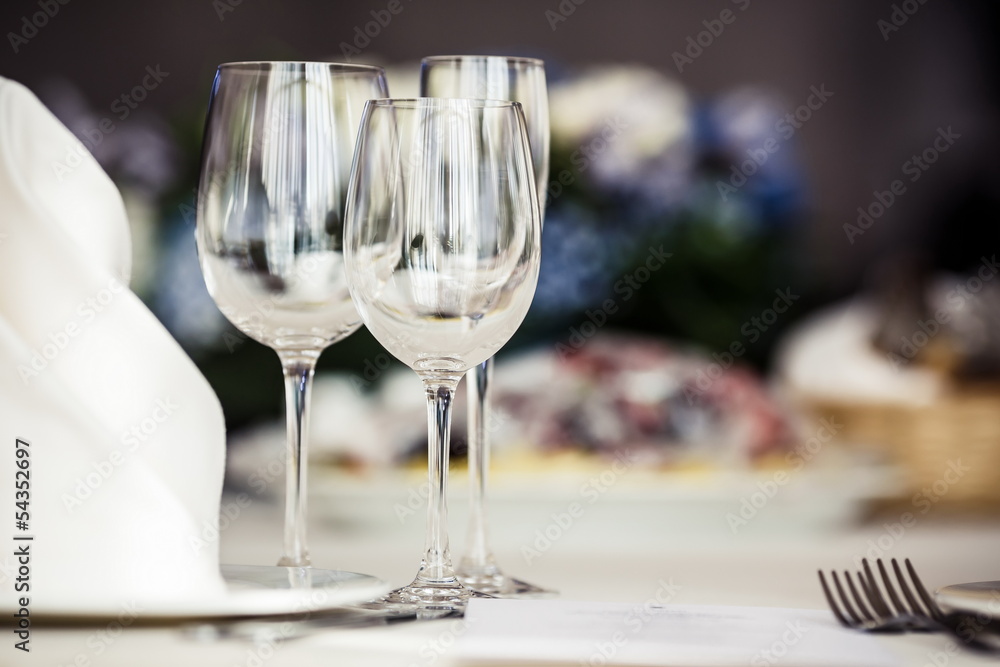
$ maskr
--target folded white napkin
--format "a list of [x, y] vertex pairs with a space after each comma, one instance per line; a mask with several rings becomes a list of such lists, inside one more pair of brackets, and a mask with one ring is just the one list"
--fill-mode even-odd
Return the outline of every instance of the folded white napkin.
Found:
[[[0, 582], [10, 594], [20, 564], [12, 552], [27, 546], [30, 552], [29, 590], [20, 589], [35, 611], [81, 612], [130, 606], [154, 611], [160, 604], [223, 594], [215, 535], [224, 469], [225, 439], [223, 413], [212, 389], [183, 351], [128, 287], [130, 241], [124, 208], [119, 192], [80, 142], [23, 86], [0, 77], [0, 511], [3, 561]], [[16, 439], [28, 442], [30, 477], [29, 521], [25, 531], [15, 525]], [[19, 601], [8, 593], [0, 603], [6, 609]], [[32, 541], [12, 541], [13, 536], [34, 537]]]

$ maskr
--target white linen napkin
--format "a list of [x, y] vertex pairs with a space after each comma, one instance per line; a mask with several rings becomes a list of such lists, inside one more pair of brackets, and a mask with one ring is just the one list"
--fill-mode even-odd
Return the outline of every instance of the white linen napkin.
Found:
[[[117, 189], [80, 142], [22, 85], [0, 77], [0, 510], [0, 539], [4, 555], [0, 583], [9, 592], [20, 565], [12, 553], [29, 545], [29, 588], [17, 593], [29, 598], [33, 611], [83, 612], [128, 607], [153, 610], [164, 603], [224, 595], [216, 535], [225, 457], [225, 431], [222, 410], [209, 384], [157, 320], [128, 288], [131, 247], [124, 207]], [[17, 439], [25, 441], [31, 469], [27, 529], [17, 526], [15, 486]], [[19, 599], [5, 594], [0, 604], [7, 609]]]

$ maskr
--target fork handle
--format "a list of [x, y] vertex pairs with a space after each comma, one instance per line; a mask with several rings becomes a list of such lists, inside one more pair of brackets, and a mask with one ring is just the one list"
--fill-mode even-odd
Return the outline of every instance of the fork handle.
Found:
[[1000, 654], [1000, 620], [989, 615], [960, 611], [953, 611], [944, 615], [943, 624], [959, 639], [972, 649]]

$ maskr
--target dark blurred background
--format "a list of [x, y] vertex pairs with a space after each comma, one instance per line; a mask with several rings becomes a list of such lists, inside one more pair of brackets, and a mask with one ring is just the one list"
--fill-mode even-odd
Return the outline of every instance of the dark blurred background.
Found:
[[[83, 140], [102, 117], [113, 117], [116, 128], [92, 149], [122, 188], [134, 217], [139, 291], [205, 370], [223, 400], [232, 427], [281, 414], [280, 382], [276, 355], [252, 342], [222, 343], [225, 324], [204, 328], [205, 302], [192, 296], [200, 283], [191, 237], [201, 129], [214, 68], [220, 62], [240, 60], [346, 60], [359, 61], [393, 66], [433, 54], [488, 53], [544, 57], [552, 87], [568, 86], [595, 66], [620, 65], [659, 72], [660, 81], [685, 95], [685, 164], [651, 159], [649, 169], [664, 177], [595, 183], [593, 174], [574, 171], [571, 145], [554, 143], [552, 175], [570, 170], [572, 183], [548, 208], [544, 278], [531, 318], [514, 346], [567, 341], [592, 307], [613, 295], [616, 281], [644, 260], [647, 246], [663, 244], [673, 259], [610, 318], [613, 328], [669, 336], [711, 352], [725, 350], [747, 320], [773, 303], [775, 289], [790, 287], [802, 300], [748, 351], [744, 361], [766, 372], [779, 334], [816, 308], [869, 288], [901, 265], [963, 273], [1000, 247], [997, 148], [1000, 4], [989, 1], [754, 0], [672, 1], [636, 0], [510, 0], [472, 3], [459, 0], [400, 0], [401, 10], [363, 39], [359, 35], [386, 11], [389, 1], [203, 0], [151, 3], [116, 0], [7, 0], [0, 9], [0, 74], [29, 86]], [[829, 93], [766, 165], [721, 206], [720, 184], [777, 128], [783, 116], [802, 108], [816, 89]], [[380, 349], [363, 331], [326, 351], [320, 367], [361, 374]], [[957, 139], [912, 183], [904, 165], [950, 128]], [[907, 189], [859, 236], [848, 228], [898, 178]], [[161, 73], [159, 81], [125, 117], [118, 99], [143, 81], [148, 67]], [[629, 104], [643, 104], [641, 89]]]

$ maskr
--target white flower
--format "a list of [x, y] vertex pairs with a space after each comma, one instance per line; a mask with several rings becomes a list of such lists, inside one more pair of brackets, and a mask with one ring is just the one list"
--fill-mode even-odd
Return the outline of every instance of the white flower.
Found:
[[592, 150], [596, 160], [621, 172], [636, 173], [645, 162], [661, 156], [670, 148], [686, 142], [691, 134], [688, 96], [682, 86], [653, 69], [631, 65], [615, 65], [595, 67], [564, 83], [553, 86], [550, 95], [550, 118], [553, 144], [560, 149], [571, 152], [586, 147], [609, 126], [620, 127], [622, 132], [607, 142], [607, 149], [603, 151]]
[[740, 153], [747, 147], [759, 148], [769, 137], [781, 142], [782, 138], [777, 131], [776, 124], [782, 116], [783, 102], [769, 91], [748, 86], [744, 86], [724, 95], [715, 106], [712, 112], [713, 120], [721, 133], [723, 140], [730, 149]]

